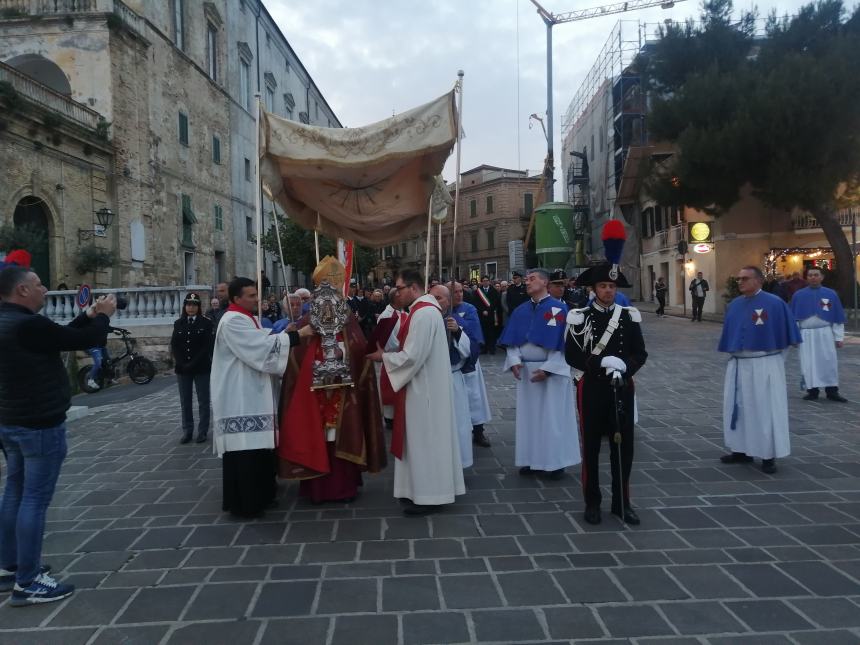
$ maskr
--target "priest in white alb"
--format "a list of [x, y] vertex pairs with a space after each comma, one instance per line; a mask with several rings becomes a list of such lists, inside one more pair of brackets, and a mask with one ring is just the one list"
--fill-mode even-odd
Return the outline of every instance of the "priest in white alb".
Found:
[[526, 283], [529, 300], [519, 305], [512, 313], [498, 343], [506, 349], [505, 371], [510, 370], [517, 382], [515, 463], [523, 476], [544, 472], [552, 481], [564, 477], [564, 468], [581, 463], [578, 427], [571, 380], [571, 369], [565, 360], [564, 349], [565, 322], [568, 310], [566, 305], [548, 294], [549, 275], [544, 269], [534, 269], [527, 272]]
[[276, 443], [277, 381], [285, 371], [291, 347], [299, 344], [300, 337], [314, 334], [310, 326], [298, 331], [271, 334], [262, 328], [253, 312], [259, 308], [256, 283], [248, 278], [237, 277], [228, 286], [229, 306], [220, 321], [216, 335], [210, 380], [214, 421], [214, 451], [222, 458], [223, 488], [222, 510], [244, 517], [259, 516], [274, 501], [276, 493], [276, 462], [274, 450]]
[[799, 350], [801, 368], [803, 379], [802, 387], [808, 393], [802, 398], [809, 401], [817, 400], [823, 386], [827, 400], [839, 402], [848, 402], [839, 392], [838, 362], [836, 349], [843, 347], [845, 314], [838, 294], [832, 289], [822, 286], [823, 276], [822, 270], [817, 267], [809, 267], [806, 271], [807, 286], [796, 291], [792, 297], [790, 307], [798, 323], [803, 341]]
[[399, 274], [395, 284], [401, 306], [409, 308], [409, 315], [399, 331], [400, 351], [386, 353], [380, 348], [367, 358], [383, 362], [393, 390], [398, 395], [395, 405], [391, 452], [395, 457], [394, 496], [410, 502], [404, 509], [405, 515], [424, 515], [438, 511], [442, 505], [454, 502], [455, 496], [465, 493], [453, 399], [451, 369], [445, 326], [439, 305], [433, 296], [424, 295], [424, 280], [417, 271], [405, 270]]

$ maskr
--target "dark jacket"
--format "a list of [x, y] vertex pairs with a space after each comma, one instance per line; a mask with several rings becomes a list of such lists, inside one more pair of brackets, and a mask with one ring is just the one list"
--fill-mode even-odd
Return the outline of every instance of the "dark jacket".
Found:
[[0, 396], [0, 424], [38, 429], [54, 427], [64, 422], [71, 400], [70, 382], [60, 352], [100, 347], [106, 344], [110, 319], [101, 313], [91, 319], [83, 313], [66, 326], [60, 325], [19, 305], [11, 303], [0, 303]]
[[[482, 328], [490, 326], [495, 327], [500, 327], [502, 323], [502, 316], [501, 297], [498, 291], [494, 287], [490, 286], [485, 292], [480, 284], [472, 295], [471, 302], [477, 309]], [[485, 296], [489, 302], [489, 307], [485, 304], [479, 292]]]
[[[701, 279], [701, 285], [703, 293], [704, 293], [706, 297], [709, 290], [709, 285], [706, 279]], [[694, 278], [690, 283], [688, 290], [695, 295], [697, 278]]]
[[591, 345], [586, 342], [582, 348], [576, 341], [583, 342], [583, 336], [566, 334], [565, 356], [568, 364], [584, 373], [583, 378], [609, 382], [609, 378], [600, 364], [603, 357], [614, 356], [624, 361], [627, 367], [624, 377], [625, 383], [629, 383], [631, 377], [646, 363], [647, 355], [640, 325], [633, 321], [629, 312], [624, 310], [619, 319], [619, 324], [603, 351], [596, 355], [591, 353], [592, 349], [601, 339], [612, 316], [612, 310], [601, 311], [592, 304], [584, 311], [581, 322], [574, 324], [572, 330], [574, 334], [583, 330], [589, 324], [591, 328]]
[[214, 327], [213, 322], [204, 316], [196, 316], [193, 324], [189, 322], [190, 318], [184, 315], [174, 322], [174, 328], [171, 340], [171, 351], [175, 364], [175, 370], [177, 374], [197, 374], [209, 372], [211, 368], [212, 355], [214, 347]]
[[518, 306], [529, 299], [526, 289], [525, 282], [518, 285], [510, 283], [506, 291], [505, 296], [508, 313], [510, 316]]

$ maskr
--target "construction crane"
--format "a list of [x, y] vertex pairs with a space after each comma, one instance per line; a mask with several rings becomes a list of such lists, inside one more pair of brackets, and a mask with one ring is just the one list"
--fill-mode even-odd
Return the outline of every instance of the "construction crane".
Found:
[[[608, 15], [649, 8], [658, 7], [665, 9], [673, 8], [676, 3], [685, 0], [632, 0], [590, 8], [554, 14], [542, 7], [537, 0], [530, 0], [546, 25], [547, 43], [546, 47], [547, 57], [547, 117], [546, 121], [547, 149], [547, 155], [543, 175], [548, 178], [546, 185], [546, 201], [553, 201], [554, 195], [554, 164], [553, 121], [552, 48], [552, 27], [559, 24], [590, 19]], [[532, 227], [530, 223], [529, 234]], [[529, 241], [527, 237], [526, 247]]]
[[[547, 141], [547, 154], [544, 165], [540, 187], [545, 189], [545, 202], [554, 202], [554, 131], [553, 90], [552, 27], [561, 24], [643, 9], [657, 7], [664, 9], [670, 9], [677, 3], [685, 0], [633, 0], [556, 14], [548, 11], [536, 0], [530, 0], [546, 25], [547, 43], [546, 47], [547, 65], [547, 114], [546, 123], [542, 123]], [[529, 223], [524, 241], [524, 250], [528, 249], [534, 227], [536, 211], [533, 211]]]

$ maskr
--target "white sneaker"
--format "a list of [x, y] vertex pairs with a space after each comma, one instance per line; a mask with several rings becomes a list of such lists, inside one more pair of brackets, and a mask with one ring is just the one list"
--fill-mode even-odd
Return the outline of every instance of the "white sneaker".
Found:
[[87, 380], [87, 386], [92, 389], [95, 390], [100, 390], [100, 385], [93, 379], [91, 378]]

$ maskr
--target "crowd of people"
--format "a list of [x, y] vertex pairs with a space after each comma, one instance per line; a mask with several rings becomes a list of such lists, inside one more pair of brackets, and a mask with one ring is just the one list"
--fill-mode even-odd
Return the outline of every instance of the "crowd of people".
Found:
[[[363, 474], [381, 472], [393, 460], [393, 494], [408, 517], [436, 513], [466, 491], [463, 471], [474, 463], [474, 450], [491, 447], [484, 426], [493, 419], [480, 359], [488, 353], [504, 352], [503, 370], [517, 387], [514, 462], [521, 476], [561, 480], [568, 468], [582, 463], [583, 521], [601, 523], [600, 450], [608, 438], [611, 469], [611, 512], [629, 526], [641, 523], [630, 494], [638, 400], [633, 377], [648, 359], [638, 310], [626, 303], [619, 289], [631, 286], [616, 265], [605, 263], [586, 270], [573, 282], [561, 271], [533, 269], [506, 282], [426, 282], [416, 270], [401, 270], [393, 284], [369, 291], [350, 284], [347, 322], [337, 334], [335, 358], [347, 366], [351, 387], [318, 386], [313, 370], [329, 357], [311, 320], [312, 294], [307, 288], [268, 297], [260, 308], [256, 281], [239, 277], [218, 286], [205, 314], [200, 294], [188, 293], [170, 339], [181, 403], [181, 443], [206, 442], [211, 430], [213, 449], [222, 460], [222, 509], [242, 518], [258, 517], [277, 502], [277, 479], [300, 481], [299, 494], [315, 504], [353, 501], [360, 492]], [[59, 353], [104, 345], [116, 303], [114, 296], [101, 297], [66, 327], [38, 315], [47, 291], [29, 266], [13, 264], [0, 270], [0, 441], [7, 458], [6, 484], [0, 512], [0, 591], [12, 591], [11, 606], [39, 604], [69, 597], [75, 587], [56, 580], [40, 557], [45, 518], [66, 452], [65, 415], [70, 403], [69, 382]], [[822, 271], [811, 267], [789, 303], [763, 289], [765, 278], [758, 268], [747, 265], [736, 275], [741, 294], [728, 307], [718, 351], [729, 353], [723, 399], [725, 464], [746, 463], [758, 458], [765, 473], [776, 473], [776, 460], [790, 454], [784, 351], [798, 344], [807, 401], [817, 400], [823, 387], [827, 400], [840, 402], [836, 349], [843, 345], [845, 316], [837, 294], [822, 284]], [[347, 279], [343, 265], [327, 256], [312, 274], [315, 287], [325, 282], [340, 293]], [[694, 281], [695, 296], [703, 298], [708, 288]], [[193, 405], [194, 391], [198, 401], [196, 425]]]

